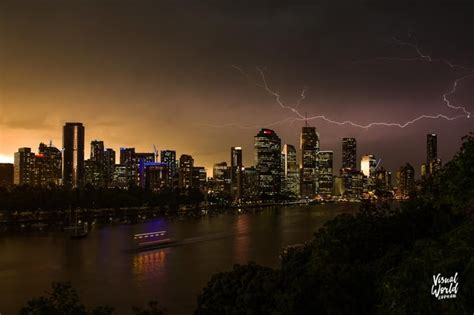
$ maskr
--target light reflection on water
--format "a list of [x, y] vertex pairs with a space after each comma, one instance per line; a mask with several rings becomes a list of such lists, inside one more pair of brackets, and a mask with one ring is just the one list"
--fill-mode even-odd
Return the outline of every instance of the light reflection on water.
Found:
[[[97, 229], [85, 239], [72, 241], [60, 233], [43, 234], [39, 237], [29, 235], [1, 236], [0, 241], [0, 314], [16, 314], [27, 299], [41, 295], [49, 288], [51, 281], [70, 281], [78, 290], [81, 298], [87, 305], [108, 304], [116, 308], [116, 314], [130, 314], [131, 305], [145, 305], [150, 299], [156, 299], [169, 310], [167, 314], [191, 314], [196, 304], [196, 296], [214, 273], [231, 269], [233, 264], [251, 261], [276, 268], [279, 263], [278, 257], [283, 246], [303, 242], [311, 238], [314, 232], [327, 220], [342, 212], [353, 212], [357, 205], [335, 204], [333, 205], [300, 207], [296, 206], [258, 211], [254, 213], [237, 215], [229, 214], [182, 221], [158, 219], [143, 224], [110, 226]], [[135, 247], [134, 234], [158, 231], [167, 230], [166, 236], [171, 239], [182, 241], [178, 246], [131, 254], [125, 250]]]

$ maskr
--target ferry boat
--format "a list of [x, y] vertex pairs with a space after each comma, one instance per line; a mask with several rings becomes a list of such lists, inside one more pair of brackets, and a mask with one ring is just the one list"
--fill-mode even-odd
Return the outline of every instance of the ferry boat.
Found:
[[154, 231], [156, 232], [141, 233], [133, 235], [136, 242], [136, 247], [131, 251], [143, 251], [164, 248], [169, 247], [177, 244], [178, 241], [165, 237], [166, 231]]

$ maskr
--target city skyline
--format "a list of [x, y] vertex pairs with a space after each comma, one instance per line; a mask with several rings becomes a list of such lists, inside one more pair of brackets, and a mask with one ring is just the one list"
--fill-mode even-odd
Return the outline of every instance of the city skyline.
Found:
[[[434, 137], [435, 154], [439, 157], [438, 152], [438, 146], [442, 151], [443, 147], [439, 145], [438, 134], [432, 133], [426, 134], [426, 138], [422, 137], [417, 137], [423, 140], [423, 156], [419, 163], [407, 160], [401, 162], [393, 168], [388, 167], [384, 162], [384, 157], [379, 155], [375, 152], [367, 152], [360, 149], [359, 142], [359, 138], [350, 138], [344, 137], [339, 139], [339, 150], [320, 146], [321, 138], [319, 133], [316, 127], [312, 127], [307, 123], [299, 130], [314, 129], [316, 133], [318, 146], [317, 152], [322, 151], [330, 151], [333, 155], [333, 175], [339, 174], [339, 170], [344, 168], [344, 147], [347, 139], [355, 139], [356, 143], [355, 156], [356, 165], [355, 169], [363, 171], [361, 164], [365, 156], [376, 154], [377, 167], [381, 167], [395, 172], [402, 165], [408, 163], [421, 167], [416, 167], [415, 174], [416, 178], [421, 178], [425, 163], [431, 149], [430, 140]], [[196, 156], [186, 151], [178, 151], [174, 147], [164, 148], [157, 148], [156, 144], [152, 144], [150, 148], [141, 150], [140, 148], [132, 144], [127, 146], [111, 147], [106, 139], [92, 138], [87, 137], [88, 132], [82, 131], [84, 140], [84, 161], [94, 158], [94, 143], [99, 143], [104, 149], [102, 154], [107, 154], [108, 149], [114, 151], [115, 164], [122, 164], [120, 151], [134, 148], [135, 152], [149, 152], [135, 154], [155, 154], [156, 162], [160, 161], [163, 152], [175, 152], [177, 164], [179, 164], [179, 156], [184, 155], [190, 155], [196, 162]], [[232, 162], [232, 153], [234, 148], [238, 150], [244, 167], [255, 167], [254, 144], [252, 140], [252, 145], [249, 151], [244, 150], [242, 146], [234, 146], [224, 149], [232, 151], [230, 159], [227, 151], [227, 157], [221, 160], [211, 161], [209, 165], [201, 163], [198, 157], [196, 165], [203, 165], [209, 177], [212, 177], [213, 168], [217, 164], [223, 162], [227, 162], [230, 166]], [[35, 150], [46, 143], [60, 150], [64, 150], [64, 146], [55, 144], [51, 139], [49, 142], [43, 141], [36, 142], [34, 146], [20, 145], [16, 149], [12, 154], [12, 160], [8, 159], [0, 160], [1, 164], [14, 164], [14, 155], [19, 149], [30, 148], [33, 155], [37, 150], [37, 154], [42, 154], [41, 149]], [[289, 143], [281, 139], [281, 153], [283, 154], [285, 144], [296, 148], [296, 160], [299, 169], [303, 166], [301, 145], [302, 135], [300, 132], [298, 144]], [[87, 125], [80, 122], [64, 122], [63, 131], [67, 125], [79, 125], [85, 129]], [[447, 162], [451, 159], [442, 159], [439, 160]]]
[[[426, 15], [423, 3], [395, 10], [391, 4], [361, 5], [339, 2], [324, 4], [286, 3], [280, 2], [235, 4], [224, 1], [217, 7], [206, 2], [184, 6], [166, 1], [144, 1], [137, 5], [109, 5], [100, 1], [83, 1], [70, 4], [49, 0], [41, 1], [6, 1], [1, 2], [0, 36], [3, 48], [0, 54], [0, 64], [5, 75], [0, 78], [0, 162], [11, 162], [19, 144], [33, 148], [40, 142], [61, 144], [60, 126], [67, 121], [82, 121], [87, 127], [86, 139], [103, 139], [109, 148], [134, 147], [141, 152], [151, 151], [154, 143], [159, 149], [170, 148], [192, 155], [209, 170], [216, 161], [228, 161], [228, 147], [242, 146], [244, 164], [251, 165], [252, 138], [257, 128], [239, 128], [234, 125], [268, 127], [277, 131], [283, 142], [297, 146], [302, 122], [270, 124], [291, 117], [291, 111], [282, 109], [271, 95], [253, 83], [259, 78], [257, 67], [263, 70], [272, 89], [280, 93], [282, 101], [308, 113], [308, 117], [321, 114], [338, 121], [350, 120], [362, 124], [378, 121], [405, 122], [422, 114], [455, 116], [463, 112], [446, 106], [442, 96], [452, 88], [453, 80], [466, 73], [435, 60], [444, 59], [470, 68], [472, 46], [467, 36], [456, 31], [470, 26], [472, 22], [458, 17], [472, 7], [468, 3], [448, 10], [430, 2], [430, 14]], [[339, 138], [350, 137], [358, 138], [359, 154], [372, 153], [382, 157], [385, 168], [395, 169], [407, 161], [416, 166], [425, 160], [424, 141], [418, 134], [439, 133], [439, 158], [449, 161], [461, 142], [461, 137], [472, 129], [472, 119], [461, 118], [454, 121], [424, 119], [403, 129], [395, 127], [373, 127], [367, 130], [349, 126], [337, 126], [321, 120], [309, 121], [321, 135], [321, 148], [333, 151], [336, 157], [340, 156]], [[459, 83], [457, 92], [448, 96], [453, 106], [463, 106], [472, 111], [469, 88], [473, 81], [469, 78]], [[432, 61], [404, 61], [420, 57], [414, 47], [398, 42], [394, 38], [406, 43], [416, 43], [422, 51], [433, 57]], [[247, 79], [233, 67], [238, 66], [252, 77]], [[340, 168], [340, 158], [334, 158], [334, 169]], [[404, 151], [405, 161], [398, 159]], [[304, 100], [299, 94], [305, 89]], [[28, 13], [22, 4], [28, 4]], [[364, 25], [378, 26], [367, 29]]]

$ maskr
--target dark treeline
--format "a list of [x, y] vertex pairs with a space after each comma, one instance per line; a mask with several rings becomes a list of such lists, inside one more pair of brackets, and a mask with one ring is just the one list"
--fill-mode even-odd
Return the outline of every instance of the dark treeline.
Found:
[[[420, 190], [396, 212], [385, 206], [363, 203], [360, 212], [354, 215], [344, 214], [326, 223], [323, 228], [314, 234], [314, 238], [302, 246], [290, 249], [283, 256], [280, 268], [273, 269], [250, 263], [246, 265], [235, 265], [232, 271], [214, 275], [198, 298], [198, 304], [195, 314], [202, 314], [472, 314], [474, 307], [474, 138], [472, 134], [464, 139], [461, 150], [437, 175], [424, 182]], [[432, 293], [433, 277], [439, 274], [445, 277], [451, 277], [458, 273], [459, 285], [456, 298], [438, 300]]]
[[4, 189], [0, 189], [0, 210], [9, 212], [22, 211], [59, 211], [78, 208], [93, 209], [133, 207], [162, 207], [172, 210], [178, 209], [180, 205], [197, 205], [204, 200], [204, 194], [198, 189], [190, 189], [185, 191], [175, 190], [166, 190], [159, 193], [133, 186], [126, 190], [117, 188], [110, 189], [96, 188], [90, 185], [80, 189], [68, 190], [58, 187], [52, 187], [44, 188], [25, 185], [23, 186], [16, 186], [10, 190]]

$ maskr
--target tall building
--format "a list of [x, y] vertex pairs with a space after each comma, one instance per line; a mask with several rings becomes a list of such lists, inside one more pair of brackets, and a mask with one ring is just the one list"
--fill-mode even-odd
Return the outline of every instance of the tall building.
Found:
[[281, 192], [281, 140], [273, 130], [263, 128], [254, 138], [254, 151], [255, 167], [258, 173], [259, 192], [261, 196], [273, 196]]
[[254, 201], [258, 200], [259, 194], [259, 187], [258, 182], [259, 176], [257, 170], [253, 167], [245, 167], [243, 171], [243, 199], [246, 201]]
[[300, 188], [300, 193], [302, 197], [307, 197], [311, 198], [314, 197], [317, 191], [317, 170], [318, 166], [317, 159], [317, 154], [319, 151], [319, 136], [317, 132], [315, 127], [311, 127], [306, 125], [307, 126], [302, 127], [302, 130], [300, 138], [301, 158], [302, 159], [301, 166], [301, 172], [300, 179], [301, 183]]
[[375, 180], [375, 185], [376, 189], [384, 191], [388, 191], [392, 189], [391, 180], [391, 172], [387, 171], [385, 168], [381, 167], [376, 171]]
[[112, 186], [114, 170], [116, 161], [116, 152], [112, 149], [111, 148], [107, 148], [104, 153], [104, 166], [103, 164], [104, 169], [106, 185], [106, 187], [110, 187]]
[[231, 186], [231, 195], [234, 200], [239, 200], [242, 196], [242, 170], [243, 166], [242, 157], [242, 147], [231, 147], [231, 169], [230, 174]]
[[426, 162], [428, 166], [430, 162], [438, 160], [437, 159], [437, 134], [431, 133], [433, 134], [427, 134], [426, 150], [427, 150], [426, 154], [427, 154], [426, 158]]
[[135, 153], [135, 157], [137, 173], [136, 184], [138, 186], [145, 188], [145, 165], [149, 163], [155, 163], [155, 153]]
[[144, 188], [157, 192], [162, 190], [168, 187], [168, 179], [169, 171], [168, 166], [164, 163], [148, 162], [144, 164]]
[[361, 162], [361, 170], [363, 174], [367, 177], [367, 189], [372, 192], [375, 188], [375, 177], [377, 162], [375, 156], [371, 154], [367, 154], [362, 157]]
[[43, 180], [39, 180], [39, 184], [44, 186], [50, 184], [57, 185], [61, 185], [62, 171], [62, 154], [60, 150], [52, 145], [51, 141], [49, 146], [43, 143], [40, 143], [39, 148], [39, 152], [35, 159], [37, 163], [41, 157], [45, 165], [45, 169], [42, 170], [44, 175], [42, 176]]
[[82, 123], [66, 123], [63, 128], [63, 147], [62, 170], [62, 179], [64, 187], [71, 188], [81, 187], [83, 185], [84, 175], [84, 137], [85, 131]]
[[230, 171], [228, 167], [226, 162], [220, 162], [222, 163], [218, 163], [214, 164], [213, 169], [213, 174], [214, 186], [213, 188], [215, 192], [221, 192], [230, 191]]
[[104, 160], [104, 151], [105, 153], [104, 147], [104, 143], [103, 141], [93, 140], [95, 141], [91, 141], [91, 145], [90, 158], [91, 161], [101, 163], [99, 164], [103, 164]]
[[318, 170], [318, 192], [321, 196], [328, 197], [332, 195], [333, 189], [333, 151], [318, 151], [318, 161], [319, 165]]
[[178, 185], [178, 171], [176, 159], [176, 151], [172, 150], [162, 150], [160, 153], [160, 161], [161, 163], [165, 163], [168, 167], [169, 174], [168, 175], [168, 187], [172, 188], [176, 188]]
[[0, 188], [9, 188], [13, 186], [14, 182], [14, 164], [8, 163], [0, 163]]
[[357, 146], [356, 139], [354, 138], [343, 138], [342, 141], [342, 168], [345, 169], [349, 169], [356, 170], [357, 168]]
[[405, 166], [402, 166], [397, 173], [397, 194], [398, 198], [403, 199], [408, 199], [410, 192], [414, 191], [415, 183], [415, 172], [413, 166], [406, 162]]
[[179, 188], [184, 189], [188, 189], [192, 187], [193, 187], [193, 177], [194, 159], [189, 155], [184, 154], [180, 156], [179, 163]]
[[22, 185], [26, 184], [30, 185], [34, 185], [35, 173], [34, 175], [35, 169], [35, 154], [31, 152], [31, 148], [19, 148], [18, 151], [14, 155], [14, 185]]
[[204, 192], [205, 191], [207, 190], [207, 172], [205, 168], [204, 167], [195, 166], [192, 170], [192, 178], [193, 176], [192, 183], [193, 187], [200, 190]]
[[120, 148], [120, 164], [125, 166], [126, 168], [126, 180], [129, 186], [132, 185], [132, 186], [136, 186], [138, 182], [138, 174], [137, 159], [136, 155], [135, 148], [122, 148], [124, 147]]
[[90, 184], [96, 187], [106, 187], [107, 183], [107, 170], [105, 166], [105, 157], [104, 142], [102, 141], [95, 140], [91, 142], [90, 155], [90, 159], [85, 161], [85, 182]]
[[297, 156], [296, 149], [293, 145], [285, 144], [283, 148], [283, 157], [284, 183], [285, 191], [286, 191], [296, 196], [299, 196], [299, 185], [300, 187], [299, 178], [299, 169], [297, 161]]

